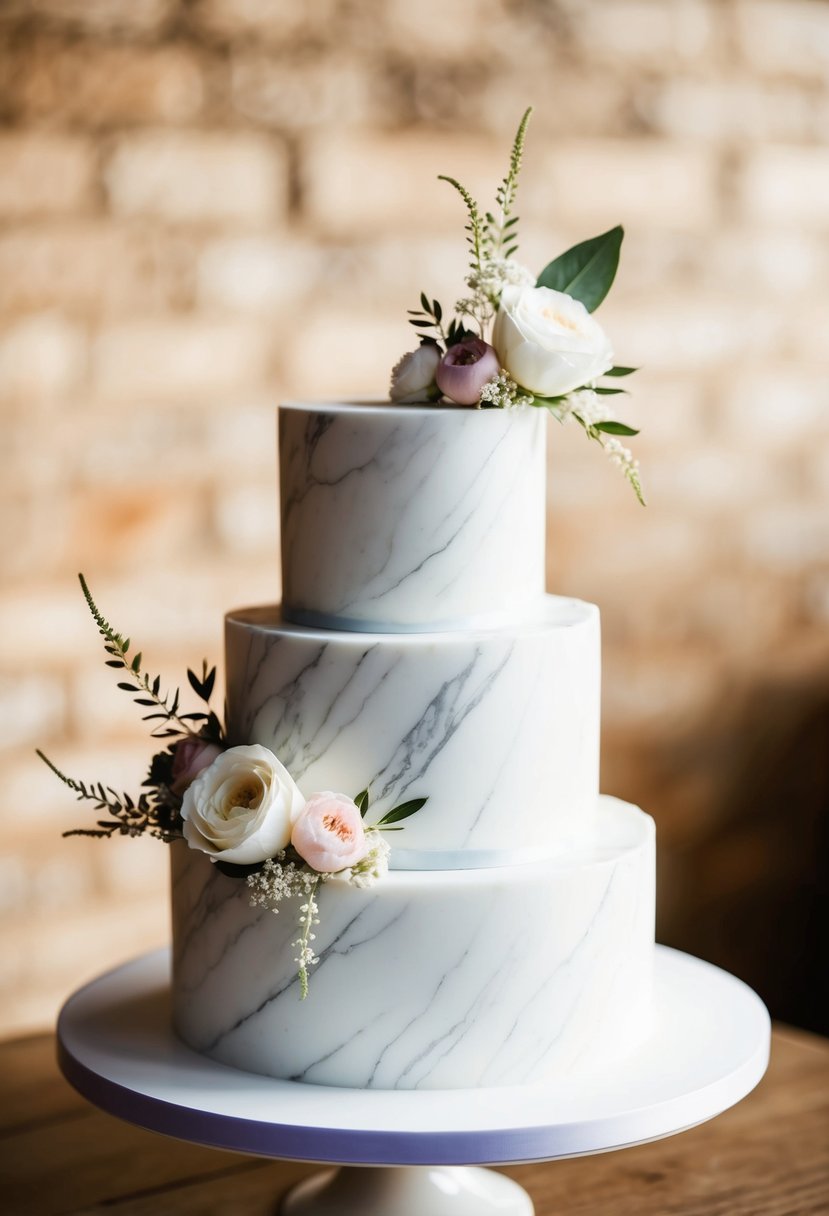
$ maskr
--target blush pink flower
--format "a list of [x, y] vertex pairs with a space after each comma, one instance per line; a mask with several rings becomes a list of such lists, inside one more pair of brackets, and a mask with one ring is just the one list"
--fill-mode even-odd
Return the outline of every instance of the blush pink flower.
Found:
[[359, 810], [353, 800], [342, 794], [327, 791], [312, 794], [292, 826], [291, 844], [309, 866], [320, 873], [335, 873], [354, 865], [365, 857], [368, 850], [365, 831]]
[[436, 384], [443, 394], [459, 405], [475, 405], [479, 402], [481, 391], [486, 383], [500, 373], [500, 363], [494, 348], [480, 338], [472, 338], [449, 347], [438, 365], [435, 375]]
[[173, 760], [171, 789], [173, 793], [181, 795], [200, 772], [210, 766], [223, 750], [215, 743], [193, 736], [188, 736], [179, 741], [176, 747]]

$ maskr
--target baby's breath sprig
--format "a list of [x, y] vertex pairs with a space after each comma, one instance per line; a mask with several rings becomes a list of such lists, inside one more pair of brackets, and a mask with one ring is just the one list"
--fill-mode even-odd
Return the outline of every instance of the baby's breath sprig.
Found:
[[[639, 462], [633, 456], [632, 452], [621, 444], [619, 437], [632, 437], [638, 434], [638, 430], [612, 418], [604, 400], [606, 396], [615, 394], [622, 391], [586, 386], [562, 396], [551, 398], [533, 397], [532, 404], [546, 408], [558, 421], [563, 423], [572, 418], [583, 428], [588, 438], [596, 442], [603, 448], [613, 464], [617, 466], [631, 485], [640, 504], [647, 505], [639, 474]], [[622, 368], [614, 371], [616, 375], [628, 374], [634, 369]]]
[[319, 923], [318, 906], [316, 898], [322, 879], [318, 878], [309, 891], [306, 904], [301, 905], [300, 936], [293, 944], [299, 950], [295, 960], [298, 966], [298, 975], [302, 1000], [307, 999], [309, 988], [308, 969], [320, 962], [311, 943], [316, 939], [312, 928]]

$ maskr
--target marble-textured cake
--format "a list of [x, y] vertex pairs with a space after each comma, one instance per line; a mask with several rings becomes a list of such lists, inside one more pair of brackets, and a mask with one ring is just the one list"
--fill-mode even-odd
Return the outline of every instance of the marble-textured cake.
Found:
[[654, 828], [638, 808], [599, 795], [599, 619], [595, 606], [544, 594], [545, 412], [529, 408], [485, 411], [431, 406], [330, 404], [283, 406], [279, 416], [283, 597], [282, 606], [232, 611], [225, 622], [229, 742], [262, 744], [276, 753], [305, 793], [324, 788], [355, 792], [371, 781], [373, 819], [404, 799], [428, 794], [427, 805], [392, 840], [391, 873], [366, 891], [332, 879], [321, 889], [316, 966], [307, 1000], [299, 1001], [291, 914], [250, 906], [248, 891], [195, 850], [173, 846], [174, 1018], [179, 1035], [193, 1048], [240, 1069], [321, 1084], [404, 1089], [549, 1083], [564, 1075], [585, 1075], [630, 1053], [650, 1031], [654, 885]]

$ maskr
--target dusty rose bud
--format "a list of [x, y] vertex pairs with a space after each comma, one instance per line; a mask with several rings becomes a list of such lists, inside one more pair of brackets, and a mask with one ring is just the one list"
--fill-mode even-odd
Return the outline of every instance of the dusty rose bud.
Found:
[[290, 843], [313, 870], [324, 873], [334, 873], [356, 864], [366, 855], [368, 847], [360, 813], [354, 801], [341, 793], [322, 792], [311, 795], [293, 825]]
[[188, 736], [181, 740], [176, 747], [173, 761], [171, 791], [180, 796], [200, 772], [210, 766], [223, 750], [215, 743], [192, 736]]
[[445, 396], [462, 405], [474, 405], [478, 403], [483, 386], [500, 372], [500, 364], [494, 348], [480, 338], [472, 338], [449, 347], [439, 363], [435, 376], [436, 383]]

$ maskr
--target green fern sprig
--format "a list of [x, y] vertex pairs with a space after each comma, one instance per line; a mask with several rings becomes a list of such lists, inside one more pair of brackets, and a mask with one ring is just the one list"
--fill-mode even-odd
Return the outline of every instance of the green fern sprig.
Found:
[[450, 346], [475, 336], [457, 316], [453, 317], [448, 326], [444, 325], [442, 307], [437, 300], [430, 301], [424, 292], [420, 294], [421, 310], [407, 310], [409, 315], [409, 323], [420, 331], [433, 329], [438, 337], [420, 332], [420, 344], [433, 344], [440, 350], [448, 350]]
[[180, 835], [167, 829], [159, 823], [148, 795], [143, 792], [136, 801], [125, 793], [119, 794], [113, 789], [100, 783], [87, 785], [70, 777], [60, 770], [40, 749], [36, 749], [36, 754], [64, 784], [76, 794], [79, 801], [93, 801], [97, 811], [107, 811], [110, 817], [99, 820], [95, 828], [67, 830], [63, 836], [73, 836], [110, 837], [116, 834], [136, 837], [145, 833], [167, 842]]
[[[151, 736], [158, 738], [192, 734], [196, 723], [207, 723], [212, 737], [220, 726], [215, 715], [202, 712], [179, 714], [180, 693], [177, 688], [173, 694], [161, 695], [161, 679], [159, 675], [152, 679], [141, 668], [142, 652], [137, 652], [129, 659], [130, 640], [117, 632], [98, 609], [82, 572], [79, 579], [87, 605], [105, 643], [104, 649], [110, 656], [105, 665], [126, 672], [128, 679], [118, 682], [119, 688], [132, 694], [137, 705], [154, 711], [143, 716], [143, 721], [158, 721], [159, 725], [151, 729]], [[208, 702], [215, 677], [215, 669], [209, 673], [205, 664], [202, 682], [188, 672], [191, 683], [201, 698]]]
[[468, 235], [466, 239], [471, 249], [470, 271], [474, 274], [480, 275], [484, 253], [485, 229], [477, 204], [469, 192], [455, 179], [446, 175], [438, 175], [438, 180], [443, 180], [453, 186], [461, 196], [467, 208], [470, 220], [464, 228]]
[[511, 153], [508, 172], [498, 189], [495, 199], [500, 212], [497, 218], [491, 213], [486, 213], [485, 241], [492, 257], [501, 256], [509, 259], [518, 249], [518, 216], [512, 216], [512, 209], [515, 200], [522, 161], [527, 128], [533, 107], [528, 107], [521, 119], [514, 141]]

